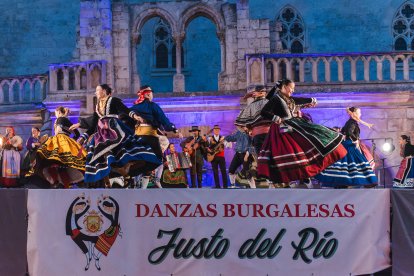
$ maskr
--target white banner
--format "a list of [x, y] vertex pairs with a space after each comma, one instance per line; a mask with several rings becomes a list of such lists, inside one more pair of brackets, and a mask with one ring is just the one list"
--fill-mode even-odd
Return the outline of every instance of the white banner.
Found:
[[371, 189], [325, 190], [229, 190], [156, 189], [150, 190], [30, 190], [28, 200], [29, 223], [28, 228], [28, 259], [30, 275], [52, 276], [59, 275], [192, 275], [354, 275], [374, 273], [390, 266], [389, 249], [390, 213], [389, 190]]

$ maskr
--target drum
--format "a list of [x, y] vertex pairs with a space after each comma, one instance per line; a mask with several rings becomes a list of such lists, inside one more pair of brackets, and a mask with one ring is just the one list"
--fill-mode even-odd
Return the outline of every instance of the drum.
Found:
[[174, 172], [179, 169], [187, 169], [191, 167], [192, 165], [191, 163], [189, 154], [185, 152], [180, 153], [170, 154], [166, 156], [168, 167], [171, 172]]

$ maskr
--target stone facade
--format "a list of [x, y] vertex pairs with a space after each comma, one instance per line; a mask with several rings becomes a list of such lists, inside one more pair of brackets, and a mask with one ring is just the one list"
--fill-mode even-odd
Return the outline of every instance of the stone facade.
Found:
[[[25, 78], [0, 78], [0, 91], [7, 91], [7, 96], [0, 96], [0, 134], [19, 112], [27, 114], [24, 120], [15, 121], [19, 132], [26, 139], [30, 133], [29, 126], [46, 123], [41, 114], [42, 107], [32, 103], [38, 94], [43, 95], [45, 108], [52, 112], [59, 105], [69, 106], [72, 110], [72, 119], [93, 113], [93, 90], [98, 83], [105, 82], [113, 86], [116, 96], [123, 98], [129, 107], [143, 79], [155, 82], [162, 78], [143, 76], [139, 66], [152, 66], [140, 63], [137, 52], [144, 43], [143, 30], [151, 19], [160, 18], [168, 23], [175, 48], [175, 66], [168, 77], [160, 81], [171, 81], [169, 93], [157, 93], [154, 98], [166, 111], [171, 120], [186, 134], [190, 125], [199, 125], [206, 134], [214, 124], [220, 124], [224, 135], [228, 134], [234, 130], [233, 122], [243, 104], [240, 100], [248, 83], [261, 83], [269, 85], [284, 74], [272, 72], [274, 79], [270, 79], [266, 59], [278, 66], [280, 61], [286, 65], [285, 76], [290, 74], [295, 62], [299, 63], [299, 76], [296, 90], [299, 95], [316, 97], [319, 101], [318, 107], [309, 111], [315, 122], [329, 126], [342, 126], [347, 119], [344, 108], [348, 106], [361, 106], [364, 120], [376, 124], [373, 129], [362, 128], [362, 136], [370, 144], [373, 140], [379, 147], [387, 138], [392, 138], [396, 147], [400, 134], [414, 135], [414, 113], [412, 91], [413, 70], [411, 66], [412, 52], [406, 51], [403, 62], [393, 50], [392, 21], [397, 10], [405, 1], [392, 0], [384, 2], [369, 0], [351, 6], [347, 1], [309, 4], [309, 1], [243, 0], [228, 1], [224, 0], [182, 1], [101, 0], [61, 1], [63, 13], [57, 4], [42, 0], [42, 11], [35, 9], [38, 18], [29, 17], [30, 4], [26, 1], [16, 0], [22, 9], [21, 14], [11, 12], [0, 6], [11, 23], [4, 21], [0, 30], [6, 40], [0, 40], [0, 55], [6, 57], [4, 63], [0, 63], [0, 75], [40, 74], [49, 68], [48, 89]], [[205, 36], [217, 44], [217, 76], [213, 79], [214, 69], [202, 79], [188, 77], [195, 72], [181, 62], [182, 48], [191, 43], [190, 26], [200, 31], [202, 26], [192, 23], [201, 18], [214, 26], [213, 36]], [[290, 52], [281, 48], [282, 30], [277, 25], [276, 19], [286, 5], [290, 5], [302, 16], [305, 32], [303, 45], [305, 53], [315, 53], [308, 57], [286, 56], [268, 57], [276, 52], [285, 55]], [[383, 66], [391, 69], [383, 74], [391, 77], [374, 79], [365, 70], [351, 69], [368, 60], [367, 55], [356, 53], [352, 56], [338, 57], [344, 60], [349, 59], [350, 83], [334, 77], [334, 71], [327, 70], [335, 61], [327, 53], [342, 51], [389, 52]], [[390, 168], [386, 175], [388, 183], [400, 159], [397, 150], [386, 156], [377, 149], [376, 153]], [[195, 92], [188, 89], [193, 81], [207, 82], [212, 79], [217, 80], [217, 91]], [[194, 54], [203, 57], [204, 48]], [[144, 53], [152, 56], [153, 48]], [[34, 27], [43, 31], [29, 32]], [[248, 57], [253, 54], [263, 55], [253, 58]], [[231, 150], [227, 150], [228, 160], [231, 156]], [[29, 38], [29, 42], [23, 43], [23, 38]], [[22, 27], [24, 31], [12, 31]], [[357, 32], [362, 25], [363, 32]], [[379, 66], [371, 66], [378, 71]], [[40, 88], [26, 89], [31, 86]], [[11, 31], [2, 26], [11, 27]]]

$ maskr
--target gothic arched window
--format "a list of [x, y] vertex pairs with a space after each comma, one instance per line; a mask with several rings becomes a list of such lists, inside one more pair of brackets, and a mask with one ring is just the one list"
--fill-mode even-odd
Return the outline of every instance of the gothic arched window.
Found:
[[409, 50], [413, 50], [414, 42], [414, 4], [408, 1], [401, 5], [396, 13], [393, 20], [392, 29], [394, 40], [394, 50], [401, 51]]
[[[172, 37], [171, 29], [169, 25], [166, 21], [161, 18], [160, 17], [158, 21], [155, 25], [154, 32], [154, 45], [155, 59], [154, 63], [156, 68], [165, 69], [172, 68], [176, 68], [176, 50], [175, 43]], [[184, 67], [183, 50], [182, 52], [182, 67]]]
[[292, 53], [303, 53], [305, 46], [305, 25], [303, 19], [299, 13], [292, 7], [288, 5], [281, 10], [276, 20], [282, 24], [282, 30], [280, 33], [280, 37], [284, 49]]

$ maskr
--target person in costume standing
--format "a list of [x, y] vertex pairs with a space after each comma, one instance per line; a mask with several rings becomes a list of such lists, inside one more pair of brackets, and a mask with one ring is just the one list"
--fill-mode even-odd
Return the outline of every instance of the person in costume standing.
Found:
[[346, 155], [346, 151], [341, 144], [343, 135], [328, 128], [321, 125], [313, 124], [308, 120], [301, 117], [300, 109], [306, 107], [312, 107], [316, 105], [316, 99], [312, 98], [306, 98], [292, 97], [296, 85], [293, 81], [286, 79], [276, 83], [274, 93], [267, 104], [262, 109], [261, 114], [263, 117], [273, 122], [264, 143], [258, 159], [258, 174], [266, 176], [275, 183], [287, 183], [297, 180], [306, 180], [305, 184], [311, 185], [309, 178], [315, 176], [327, 167]]
[[[141, 87], [137, 93], [138, 97], [131, 109], [131, 111], [137, 114], [140, 118], [136, 127], [135, 128], [135, 134], [145, 143], [151, 146], [152, 149], [162, 164], [163, 154], [158, 136], [159, 129], [176, 133], [178, 133], [178, 131], [174, 124], [171, 123], [159, 105], [153, 102], [153, 92], [150, 86], [146, 85]], [[141, 185], [143, 189], [147, 188], [151, 171], [151, 170], [146, 172], [141, 180]], [[161, 188], [160, 182], [156, 182], [156, 185]]]
[[37, 149], [41, 146], [40, 139], [40, 129], [36, 127], [32, 127], [31, 131], [32, 135], [33, 136], [29, 137], [26, 143], [26, 147], [27, 151], [23, 159], [22, 165], [22, 169], [21, 175], [24, 176], [29, 173], [32, 169], [33, 167]]
[[[36, 153], [34, 171], [36, 173], [49, 182], [53, 188], [58, 188], [62, 186], [69, 189], [69, 185], [73, 183], [78, 183], [83, 181], [83, 175], [85, 171], [85, 162], [86, 152], [74, 139], [70, 138], [71, 132], [69, 129], [72, 125], [71, 121], [67, 117], [70, 112], [68, 108], [60, 106], [55, 111], [56, 120], [54, 126], [54, 136], [48, 138], [46, 142], [39, 147]], [[79, 136], [79, 132], [75, 130], [75, 139]]]
[[221, 188], [220, 184], [219, 175], [218, 169], [220, 168], [221, 176], [222, 176], [223, 188], [228, 188], [228, 183], [227, 178], [226, 167], [224, 147], [224, 136], [220, 135], [220, 128], [218, 125], [214, 125], [213, 130], [213, 134], [208, 138], [208, 142], [209, 146], [207, 149], [208, 155], [206, 156], [214, 156], [211, 162], [215, 184], [215, 188]]
[[84, 143], [92, 134], [93, 136], [87, 146], [85, 182], [92, 183], [104, 180], [105, 186], [110, 188], [109, 175], [120, 175], [125, 178], [129, 178], [154, 169], [159, 166], [161, 162], [151, 147], [134, 134], [133, 130], [120, 120], [120, 117], [129, 117], [138, 121], [142, 119], [137, 114], [126, 107], [120, 99], [112, 96], [112, 89], [106, 84], [101, 84], [96, 87], [95, 95], [98, 101], [93, 116], [74, 125], [71, 129], [82, 128], [87, 128], [87, 130], [81, 137], [79, 142]]
[[20, 136], [17, 136], [13, 127], [6, 127], [6, 135], [2, 141], [2, 145], [3, 149], [0, 155], [1, 160], [0, 164], [1, 166], [0, 185], [7, 187], [15, 187], [19, 185], [19, 180], [20, 176], [21, 160], [20, 152], [23, 148], [23, 142]]
[[378, 180], [372, 168], [370, 163], [364, 154], [360, 147], [360, 131], [359, 122], [362, 122], [369, 127], [373, 126], [362, 121], [361, 118], [361, 109], [357, 107], [352, 107], [347, 109], [350, 118], [341, 129], [342, 134], [346, 136], [346, 138], [342, 143], [345, 148], [346, 148], [347, 152], [346, 156], [336, 162], [324, 170], [318, 175], [315, 178], [319, 180], [323, 185], [325, 187], [334, 187], [338, 188], [349, 187], [372, 187], [377, 185]]
[[[244, 126], [241, 131], [239, 128], [236, 132], [226, 136], [224, 140], [228, 142], [236, 142], [236, 145], [234, 149], [235, 153], [229, 167], [229, 177], [231, 186], [233, 187], [235, 186], [236, 174], [235, 174], [238, 167], [242, 166], [242, 172], [244, 175], [249, 171], [250, 165], [253, 161], [253, 157], [254, 149], [252, 150], [251, 139], [248, 133], [248, 129]], [[248, 180], [250, 188], [256, 188], [255, 181], [253, 175], [249, 175]]]
[[414, 188], [414, 165], [413, 161], [414, 151], [414, 146], [411, 144], [410, 137], [406, 135], [401, 135], [399, 140], [400, 150], [400, 156], [403, 157], [398, 171], [393, 181], [393, 188]]
[[193, 134], [192, 136], [188, 137], [180, 144], [183, 149], [189, 153], [192, 166], [190, 170], [191, 188], [202, 188], [202, 173], [204, 162], [204, 158], [206, 154], [207, 140], [206, 136], [201, 136], [200, 133], [201, 131], [198, 126], [192, 126], [189, 132]]

